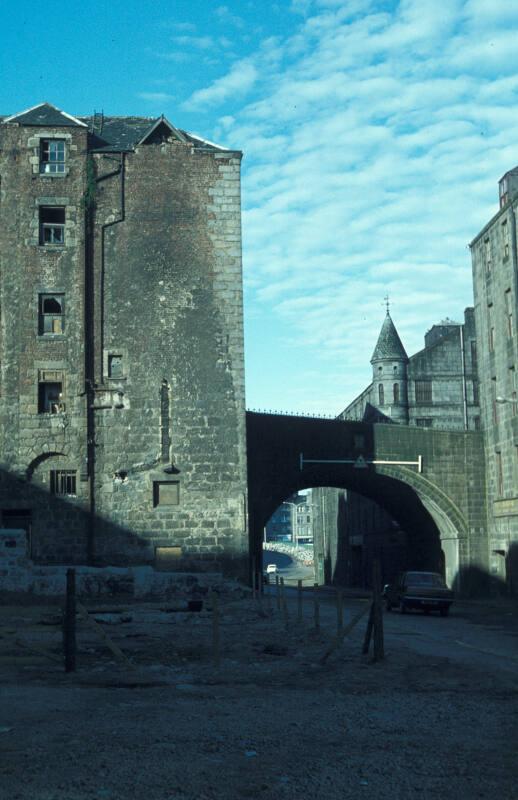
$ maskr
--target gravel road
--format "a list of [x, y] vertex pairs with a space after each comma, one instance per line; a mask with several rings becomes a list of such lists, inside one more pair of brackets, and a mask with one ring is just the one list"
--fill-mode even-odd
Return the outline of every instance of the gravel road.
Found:
[[[442, 619], [417, 615], [385, 615], [387, 659], [375, 665], [359, 654], [365, 620], [324, 666], [318, 661], [335, 633], [334, 611], [328, 601], [321, 604], [321, 631], [314, 631], [309, 600], [303, 625], [296, 624], [293, 602], [287, 624], [272, 600], [259, 603], [246, 599], [221, 602], [221, 666], [213, 665], [211, 615], [163, 611], [157, 603], [126, 606], [91, 614], [136, 666], [132, 670], [117, 663], [103, 641], [89, 628], [79, 630], [78, 672], [65, 675], [60, 664], [15, 645], [13, 636], [60, 655], [60, 630], [53, 626], [58, 609], [39, 607], [0, 607], [0, 687], [2, 699], [0, 725], [0, 797], [9, 800], [145, 800], [237, 800], [241, 798], [330, 800], [389, 799], [457, 800], [464, 798], [518, 800], [518, 671], [502, 664], [508, 660], [479, 652], [486, 648], [512, 655], [517, 633], [511, 619], [503, 627], [479, 614]], [[361, 601], [346, 601], [346, 622], [355, 613]], [[476, 652], [453, 641], [471, 642], [477, 631]]]

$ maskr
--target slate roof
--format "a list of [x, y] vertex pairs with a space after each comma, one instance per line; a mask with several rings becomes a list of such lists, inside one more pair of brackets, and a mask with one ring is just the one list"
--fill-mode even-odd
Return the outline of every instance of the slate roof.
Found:
[[95, 113], [89, 116], [74, 117], [49, 103], [43, 103], [11, 116], [0, 116], [0, 123], [13, 122], [29, 126], [49, 126], [68, 127], [72, 126], [87, 127], [90, 133], [89, 148], [94, 151], [109, 152], [132, 151], [140, 142], [163, 122], [181, 140], [187, 142], [197, 149], [208, 151], [229, 152], [227, 148], [215, 144], [193, 134], [176, 128], [164, 117], [108, 116]]
[[376, 346], [371, 359], [371, 363], [381, 360], [403, 360], [408, 362], [408, 357], [402, 344], [396, 329], [387, 309], [387, 313], [380, 332]]
[[84, 127], [85, 123], [61, 110], [49, 103], [43, 103], [24, 111], [3, 119], [3, 122], [15, 121], [20, 124], [30, 126], [35, 126]]

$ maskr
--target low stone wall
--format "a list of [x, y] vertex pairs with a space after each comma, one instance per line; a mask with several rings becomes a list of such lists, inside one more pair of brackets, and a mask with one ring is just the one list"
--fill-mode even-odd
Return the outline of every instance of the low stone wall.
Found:
[[286, 554], [293, 558], [294, 560], [307, 566], [312, 566], [314, 562], [313, 547], [307, 549], [302, 547], [296, 547], [292, 545], [280, 542], [267, 542], [263, 544], [263, 550], [269, 550]]
[[[201, 573], [197, 574], [174, 572], [156, 571], [151, 566], [123, 567], [94, 567], [73, 565], [76, 572], [76, 592], [79, 597], [88, 598], [118, 597], [143, 600], [165, 600], [206, 595], [210, 588], [222, 594], [235, 594], [241, 596], [249, 591], [237, 582], [225, 579], [218, 573]], [[68, 565], [44, 566], [36, 564], [27, 556], [27, 536], [24, 530], [0, 529], [0, 591], [28, 593], [39, 596], [64, 596]]]

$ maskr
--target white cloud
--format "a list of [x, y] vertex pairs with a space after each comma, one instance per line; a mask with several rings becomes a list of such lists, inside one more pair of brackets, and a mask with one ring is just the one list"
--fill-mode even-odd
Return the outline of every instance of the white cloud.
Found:
[[241, 95], [249, 91], [256, 81], [258, 76], [257, 69], [251, 61], [247, 60], [243, 60], [234, 64], [230, 71], [223, 77], [216, 80], [208, 87], [194, 92], [188, 100], [183, 103], [182, 107], [187, 110], [197, 110], [226, 101], [229, 96]]
[[[245, 62], [249, 75], [238, 61], [227, 74], [190, 97], [190, 109], [233, 102], [237, 92], [255, 90], [250, 102], [224, 109], [215, 134], [245, 152], [243, 180], [245, 267], [249, 343], [270, 363], [283, 356], [287, 365], [297, 363], [302, 352], [306, 372], [331, 373], [335, 382], [320, 409], [338, 412], [370, 379], [369, 360], [384, 316], [382, 298], [388, 291], [393, 301], [393, 315], [409, 354], [422, 348], [425, 330], [445, 316], [459, 319], [472, 300], [470, 256], [466, 246], [497, 209], [497, 179], [518, 162], [514, 108], [518, 92], [518, 4], [494, 0], [401, 0], [397, 4], [326, 0], [291, 4], [300, 15], [291, 36], [260, 47]], [[252, 380], [255, 392], [291, 393], [296, 386], [295, 408], [316, 402], [318, 387], [304, 385], [295, 377], [287, 390], [284, 380], [264, 390]], [[264, 316], [268, 321], [269, 338], [264, 336]]]

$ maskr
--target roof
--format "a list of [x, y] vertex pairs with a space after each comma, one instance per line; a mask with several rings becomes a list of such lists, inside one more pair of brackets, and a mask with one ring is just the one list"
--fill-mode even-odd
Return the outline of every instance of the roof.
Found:
[[380, 332], [376, 346], [371, 359], [371, 363], [381, 360], [403, 360], [408, 362], [408, 357], [397, 332], [388, 310]]
[[61, 110], [49, 103], [44, 102], [11, 116], [4, 118], [2, 122], [16, 122], [22, 125], [33, 126], [86, 127], [85, 123]]
[[45, 102], [13, 115], [5, 117], [0, 116], [0, 123], [15, 122], [21, 125], [31, 126], [76, 127], [88, 128], [90, 135], [90, 149], [94, 151], [107, 152], [123, 152], [133, 150], [148, 139], [159, 135], [162, 127], [171, 135], [180, 141], [188, 143], [197, 150], [213, 152], [237, 152], [216, 144], [191, 133], [179, 129], [172, 125], [163, 115], [158, 117], [116, 116], [106, 116], [102, 113], [97, 113], [87, 116], [75, 117], [61, 110], [49, 103]]

